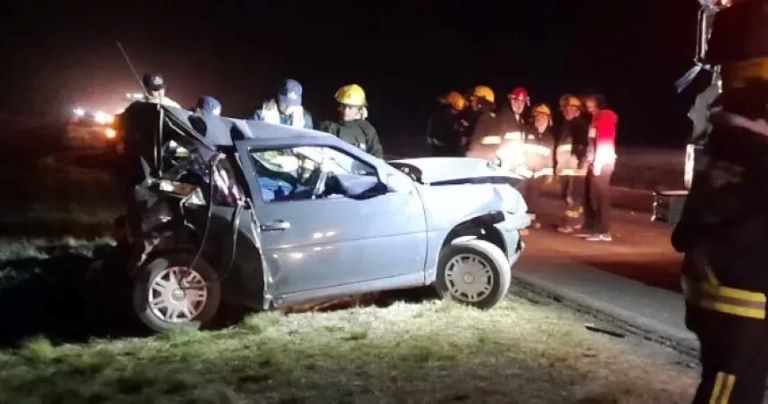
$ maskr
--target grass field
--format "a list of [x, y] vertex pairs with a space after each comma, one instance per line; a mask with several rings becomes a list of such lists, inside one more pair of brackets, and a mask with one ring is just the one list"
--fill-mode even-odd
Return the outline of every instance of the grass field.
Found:
[[69, 142], [66, 128], [56, 127], [31, 129], [27, 132], [0, 136], [3, 146], [0, 152], [0, 183], [3, 188], [3, 196], [0, 200], [0, 236], [61, 236], [65, 235], [94, 237], [108, 233], [113, 219], [123, 210], [120, 202], [121, 194], [115, 170], [116, 157], [107, 150]]
[[181, 331], [144, 339], [96, 340], [83, 344], [52, 345], [46, 338], [32, 338], [19, 349], [0, 352], [0, 403], [43, 402], [198, 402], [202, 403], [299, 402], [411, 402], [612, 403], [689, 402], [695, 383], [695, 374], [685, 366], [687, 359], [665, 348], [633, 337], [621, 339], [585, 330], [583, 318], [559, 306], [514, 297], [491, 311], [481, 311], [438, 300], [415, 304], [396, 303], [386, 308], [362, 307], [325, 313], [280, 314], [275, 312], [252, 315], [236, 327], [213, 332]]

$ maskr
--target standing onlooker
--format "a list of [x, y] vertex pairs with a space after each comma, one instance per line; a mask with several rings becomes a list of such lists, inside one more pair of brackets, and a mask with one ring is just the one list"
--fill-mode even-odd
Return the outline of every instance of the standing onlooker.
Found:
[[569, 234], [581, 229], [584, 211], [585, 189], [586, 176], [588, 165], [587, 155], [589, 144], [589, 124], [581, 115], [582, 102], [576, 97], [568, 94], [561, 97], [560, 102], [561, 111], [564, 118], [558, 140], [556, 169], [558, 173], [566, 178], [565, 182], [566, 186], [565, 192], [566, 208], [564, 212], [563, 225], [557, 228], [558, 232]]
[[588, 203], [584, 230], [593, 233], [586, 236], [587, 241], [612, 241], [610, 230], [611, 203], [610, 198], [610, 181], [615, 165], [616, 158], [615, 145], [618, 117], [612, 110], [606, 109], [603, 96], [599, 94], [591, 94], [584, 97], [584, 104], [587, 110], [592, 116], [592, 120], [589, 133], [590, 140], [594, 143], [594, 157], [590, 165], [587, 177], [587, 196]]

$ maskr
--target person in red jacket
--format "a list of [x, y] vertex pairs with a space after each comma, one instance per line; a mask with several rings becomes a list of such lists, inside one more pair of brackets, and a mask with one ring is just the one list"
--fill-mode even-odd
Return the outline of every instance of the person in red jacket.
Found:
[[603, 96], [599, 94], [591, 94], [584, 97], [583, 101], [586, 109], [592, 116], [589, 134], [591, 150], [591, 162], [587, 175], [587, 186], [588, 204], [585, 214], [585, 222], [584, 227], [587, 233], [583, 233], [587, 241], [612, 241], [610, 230], [611, 205], [610, 196], [610, 182], [617, 156], [615, 148], [618, 117], [614, 111], [606, 108]]

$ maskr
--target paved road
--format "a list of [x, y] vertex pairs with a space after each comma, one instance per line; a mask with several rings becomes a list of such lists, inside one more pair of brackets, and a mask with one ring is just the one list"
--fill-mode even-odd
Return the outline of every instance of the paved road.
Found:
[[541, 289], [563, 300], [616, 319], [632, 327], [647, 333], [667, 339], [690, 352], [695, 352], [696, 344], [694, 336], [684, 328], [684, 305], [679, 286], [679, 272], [681, 256], [672, 249], [669, 242], [671, 230], [667, 225], [650, 222], [650, 213], [616, 209], [614, 213], [614, 239], [613, 243], [597, 242], [588, 242], [575, 237], [555, 232], [560, 204], [556, 199], [552, 198], [547, 201], [543, 218], [545, 225], [541, 230], [532, 230], [525, 237], [527, 250], [515, 270], [515, 276], [518, 280]]

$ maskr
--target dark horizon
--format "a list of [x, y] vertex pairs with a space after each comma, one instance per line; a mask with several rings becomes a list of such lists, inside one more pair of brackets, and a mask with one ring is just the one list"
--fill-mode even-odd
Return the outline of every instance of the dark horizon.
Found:
[[5, 89], [0, 104], [0, 113], [25, 116], [64, 116], [76, 105], [120, 103], [123, 93], [139, 89], [114, 42], [121, 41], [140, 71], [161, 71], [169, 82], [169, 95], [184, 105], [192, 105], [199, 94], [211, 94], [223, 100], [225, 116], [247, 117], [266, 99], [272, 97], [280, 80], [294, 77], [304, 85], [306, 107], [319, 119], [331, 118], [335, 104], [332, 93], [341, 85], [355, 82], [365, 87], [371, 107], [371, 118], [385, 141], [406, 136], [423, 136], [426, 116], [440, 93], [450, 90], [463, 91], [477, 84], [491, 85], [502, 102], [510, 87], [527, 86], [534, 101], [555, 104], [560, 94], [594, 89], [604, 93], [621, 118], [619, 143], [639, 145], [682, 145], [690, 128], [686, 115], [697, 86], [677, 96], [673, 82], [692, 65], [697, 6], [696, 0], [678, 2], [630, 0], [625, 2], [540, 0], [520, 3], [445, 1], [362, 3], [341, 1], [314, 3], [266, 1], [168, 2], [163, 4], [74, 2], [50, 2], [47, 7], [12, 1], [2, 19], [1, 45], [6, 62], [0, 84]]

